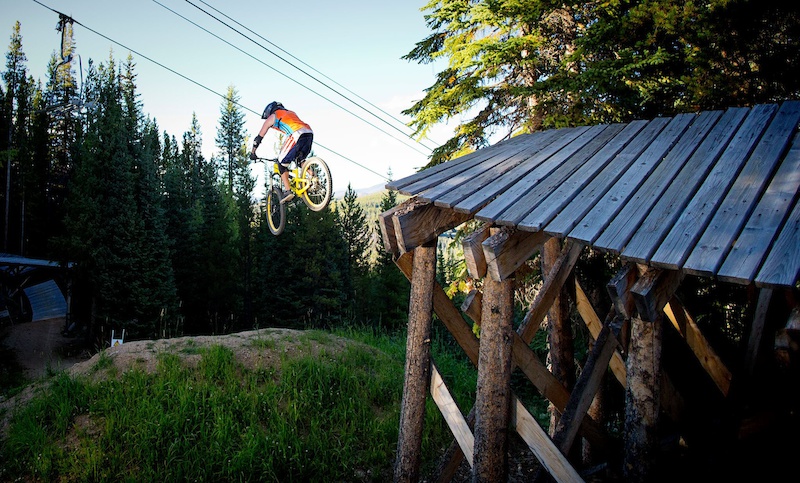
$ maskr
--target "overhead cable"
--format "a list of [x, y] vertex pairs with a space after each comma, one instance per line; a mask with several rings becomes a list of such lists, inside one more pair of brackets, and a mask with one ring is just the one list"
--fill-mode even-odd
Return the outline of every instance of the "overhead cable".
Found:
[[430, 154], [419, 150], [416, 146], [409, 144], [404, 140], [388, 132], [334, 101], [279, 70], [223, 38], [161, 3], [157, 0], [153, 0], [153, 2], [200, 29], [247, 56], [267, 67], [289, 80], [308, 90], [362, 121], [405, 145], [423, 155], [428, 155]]
[[[406, 126], [406, 123], [358, 94], [325, 74], [263, 36], [254, 31], [203, 0], [198, 1], [237, 25], [275, 48], [293, 59], [359, 99], [391, 119], [402, 125]], [[184, 0], [189, 4], [219, 22], [278, 58], [317, 82], [349, 101], [396, 130], [430, 150], [433, 149], [424, 144], [419, 140], [414, 139], [413, 136], [391, 124], [381, 117], [343, 94], [332, 87], [266, 47], [256, 42], [242, 33], [195, 4], [190, 0]]]
[[[254, 110], [235, 101], [205, 85], [153, 59], [111, 38], [99, 32], [71, 17], [67, 16], [72, 19], [74, 23], [122, 48], [127, 50], [138, 56], [143, 58], [168, 71], [227, 101], [232, 101], [237, 105], [247, 111], [260, 116], [261, 112]], [[364, 165], [355, 161], [348, 157], [340, 154], [316, 141], [316, 145], [342, 158], [343, 159], [372, 173], [387, 181], [391, 181], [388, 177], [379, 173]], [[46, 5], [38, 0], [32, 0], [32, 1], [53, 12], [59, 15], [67, 15]]]

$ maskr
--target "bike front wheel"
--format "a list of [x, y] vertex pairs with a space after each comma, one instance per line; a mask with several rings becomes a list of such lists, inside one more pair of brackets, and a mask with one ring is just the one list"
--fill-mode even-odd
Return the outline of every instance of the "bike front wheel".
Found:
[[276, 186], [272, 186], [267, 193], [266, 208], [266, 219], [270, 232], [274, 235], [279, 235], [284, 231], [286, 220], [286, 207], [280, 202], [282, 194], [281, 190]]
[[309, 157], [303, 164], [302, 171], [302, 176], [308, 183], [308, 188], [303, 193], [302, 197], [307, 206], [313, 211], [320, 211], [326, 208], [329, 204], [332, 193], [332, 183], [330, 171], [327, 165], [321, 158], [315, 157]]

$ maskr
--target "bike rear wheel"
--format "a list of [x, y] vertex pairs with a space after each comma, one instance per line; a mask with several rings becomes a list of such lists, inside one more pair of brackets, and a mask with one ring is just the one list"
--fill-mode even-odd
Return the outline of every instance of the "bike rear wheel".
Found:
[[313, 211], [320, 211], [326, 208], [329, 204], [332, 193], [332, 183], [330, 171], [327, 165], [321, 158], [315, 157], [309, 157], [303, 164], [302, 171], [302, 177], [308, 181], [308, 189], [303, 193], [302, 197], [307, 206]]
[[280, 203], [282, 192], [277, 186], [272, 186], [267, 193], [266, 208], [266, 214], [267, 222], [270, 232], [274, 235], [279, 235], [284, 231], [286, 220], [286, 209], [284, 205]]

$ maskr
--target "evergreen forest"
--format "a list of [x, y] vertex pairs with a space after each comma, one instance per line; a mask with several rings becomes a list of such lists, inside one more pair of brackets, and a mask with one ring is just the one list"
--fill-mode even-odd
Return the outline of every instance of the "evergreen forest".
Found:
[[[214, 138], [215, 154], [208, 160], [202, 153], [202, 142], [209, 142], [196, 118], [187, 119], [187, 130], [179, 136], [161, 131], [139, 100], [135, 59], [89, 61], [86, 75], [79, 83], [72, 64], [52, 55], [45, 80], [35, 79], [28, 72], [21, 25], [13, 26], [0, 88], [0, 156], [2, 163], [4, 230], [2, 252], [58, 262], [72, 267], [59, 284], [71, 293], [71, 327], [101, 342], [112, 331], [126, 331], [126, 339], [172, 337], [178, 335], [221, 334], [258, 327], [331, 328], [354, 321], [389, 328], [404, 323], [409, 283], [382, 252], [376, 222], [366, 214], [352, 188], [329, 209], [315, 214], [299, 202], [288, 205], [287, 230], [279, 237], [271, 235], [259, 209], [262, 200], [253, 197], [256, 180], [251, 173], [243, 113], [235, 87], [230, 86], [222, 102]], [[381, 212], [397, 203], [394, 193], [385, 193], [379, 201]], [[12, 313], [24, 310], [12, 294], [6, 293], [6, 308]]]

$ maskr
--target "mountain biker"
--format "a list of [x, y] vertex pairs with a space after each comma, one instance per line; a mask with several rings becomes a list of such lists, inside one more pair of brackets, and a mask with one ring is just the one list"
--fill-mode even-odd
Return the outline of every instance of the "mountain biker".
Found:
[[282, 132], [287, 136], [280, 150], [278, 157], [278, 166], [284, 188], [280, 202], [285, 203], [293, 199], [294, 195], [290, 188], [288, 166], [293, 160], [298, 164], [308, 156], [313, 142], [313, 132], [310, 126], [304, 122], [292, 111], [287, 110], [280, 102], [274, 101], [266, 105], [261, 118], [265, 120], [259, 133], [254, 139], [250, 156], [253, 160], [257, 159], [256, 150], [269, 129], [273, 128]]

